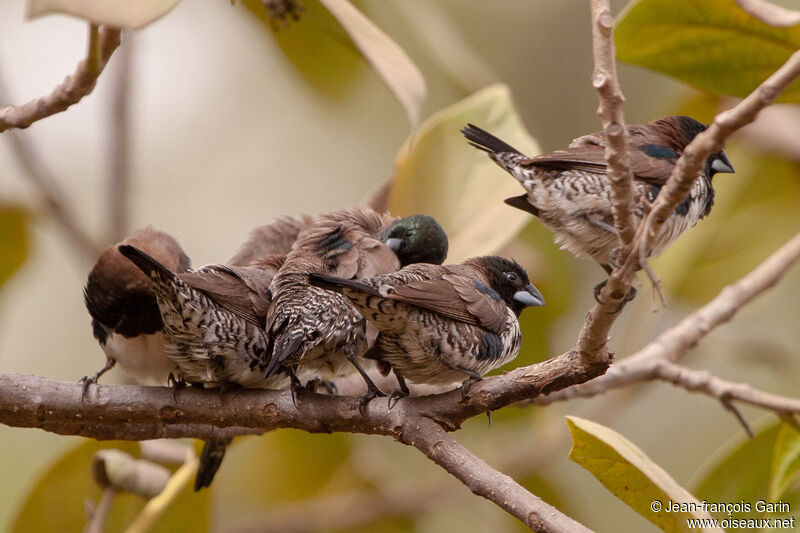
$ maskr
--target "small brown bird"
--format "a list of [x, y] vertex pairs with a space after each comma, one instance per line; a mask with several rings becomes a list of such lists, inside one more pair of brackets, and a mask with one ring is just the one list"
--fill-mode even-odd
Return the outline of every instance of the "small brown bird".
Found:
[[[151, 279], [166, 339], [164, 349], [182, 381], [209, 387], [241, 386], [263, 388], [283, 388], [289, 383], [288, 377], [279, 373], [265, 378], [267, 361], [265, 357], [268, 341], [264, 328], [267, 313], [271, 305], [269, 283], [286, 258], [278, 253], [249, 261], [249, 266], [208, 265], [193, 271], [174, 273], [150, 256], [131, 245], [121, 245], [119, 251]], [[230, 438], [213, 438], [206, 441], [201, 456], [194, 487], [196, 491], [210, 485], [224, 457]]]
[[[568, 148], [533, 157], [527, 157], [503, 141], [470, 123], [462, 132], [471, 145], [488, 153], [490, 158], [517, 179], [526, 191], [523, 195], [507, 199], [506, 203], [534, 215], [555, 234], [555, 242], [579, 257], [592, 257], [610, 274], [614, 263], [613, 252], [618, 242], [611, 209], [610, 186], [606, 173], [604, 150], [607, 143], [603, 132], [597, 132], [575, 139]], [[646, 203], [653, 202], [666, 182], [683, 150], [706, 126], [687, 116], [665, 116], [647, 124], [626, 126], [630, 145], [630, 167], [634, 177], [634, 217], [637, 225], [645, 214]], [[697, 176], [686, 199], [678, 205], [653, 241], [650, 254], [655, 256], [663, 252], [675, 239], [709, 213], [713, 204], [714, 194], [711, 179], [717, 173], [733, 173], [733, 167], [725, 153], [720, 151], [708, 157], [703, 171]]]
[[[170, 372], [174, 370], [174, 365], [164, 352], [165, 340], [162, 330], [163, 325], [150, 279], [118, 252], [117, 245], [112, 245], [103, 251], [90, 273], [84, 291], [84, 301], [92, 319], [93, 333], [107, 357], [106, 365], [93, 376], [84, 378], [84, 395], [91, 383], [96, 383], [99, 377], [118, 362], [124, 371], [139, 382], [154, 384], [164, 384]], [[172, 271], [183, 272], [189, 268], [190, 262], [184, 251], [173, 237], [148, 227], [135, 232], [121, 243], [135, 246], [149, 253]]]
[[496, 256], [470, 258], [459, 265], [440, 265], [414, 264], [395, 272], [363, 280], [347, 280], [324, 274], [311, 274], [310, 284], [341, 293], [349, 299], [363, 316], [381, 332], [367, 356], [385, 364], [383, 370], [393, 369], [401, 388], [391, 396], [396, 397], [410, 394], [405, 379], [418, 383], [444, 385], [463, 380], [462, 391], [466, 392], [468, 385], [492, 370], [515, 358], [521, 348], [521, 335], [517, 318], [525, 307], [545, 305], [542, 295], [530, 282], [524, 269], [515, 262]]
[[303, 377], [324, 379], [341, 375], [352, 366], [361, 374], [367, 384], [368, 392], [358, 400], [360, 410], [371, 397], [383, 394], [375, 385], [358, 362], [358, 358], [369, 349], [377, 332], [370, 332], [364, 320], [347, 300], [341, 296], [308, 284], [309, 273], [325, 273], [348, 279], [362, 279], [397, 270], [411, 261], [443, 262], [447, 251], [447, 237], [439, 224], [431, 217], [420, 215], [399, 219], [364, 208], [350, 208], [319, 216], [298, 238], [284, 265], [276, 275], [271, 286], [274, 298], [267, 328], [273, 344], [267, 377], [282, 369], [293, 375], [298, 373]]

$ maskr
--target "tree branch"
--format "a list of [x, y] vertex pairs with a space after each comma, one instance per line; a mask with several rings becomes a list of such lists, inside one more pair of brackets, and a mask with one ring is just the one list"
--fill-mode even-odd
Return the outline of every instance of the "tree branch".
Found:
[[494, 469], [470, 452], [447, 434], [441, 426], [429, 419], [419, 418], [413, 423], [407, 424], [403, 433], [403, 439], [421, 451], [429, 458], [462, 482], [475, 494], [494, 502], [533, 530], [541, 533], [558, 532], [584, 533], [592, 531], [562, 513], [525, 489], [508, 476]]
[[130, 82], [132, 50], [133, 40], [131, 35], [126, 34], [126, 39], [120, 48], [117, 68], [113, 82], [113, 94], [109, 111], [110, 143], [110, 163], [108, 197], [108, 209], [109, 231], [108, 242], [119, 242], [128, 234], [129, 220], [128, 192], [130, 177], [130, 159], [129, 155], [130, 145]]
[[614, 224], [619, 234], [621, 257], [626, 257], [636, 231], [633, 216], [633, 180], [628, 159], [628, 137], [625, 127], [623, 109], [624, 98], [617, 78], [613, 37], [614, 18], [611, 13], [609, 0], [591, 0], [594, 69], [592, 84], [599, 94], [600, 98], [598, 113], [602, 120], [603, 128], [607, 141], [605, 152], [608, 178], [611, 184], [611, 196]]
[[20, 106], [7, 105], [0, 108], [0, 132], [13, 128], [26, 128], [35, 122], [59, 112], [63, 111], [80, 100], [94, 89], [97, 80], [114, 51], [120, 43], [120, 29], [105, 27], [99, 28], [95, 25], [90, 25], [90, 34], [87, 57], [79, 63], [75, 71], [71, 74], [48, 95], [30, 101]]
[[711, 125], [697, 136], [684, 150], [675, 167], [667, 183], [661, 190], [644, 222], [640, 225], [636, 238], [636, 249], [625, 262], [625, 268], [633, 268], [637, 264], [644, 265], [650, 250], [650, 242], [658, 235], [662, 226], [674, 209], [688, 194], [694, 180], [702, 170], [704, 161], [709, 155], [722, 149], [725, 140], [733, 133], [747, 124], [751, 123], [762, 109], [773, 102], [800, 74], [800, 51], [797, 51], [772, 75], [736, 106], [717, 115]]
[[777, 283], [793, 265], [800, 261], [800, 232], [757, 267], [736, 282], [722, 289], [714, 299], [661, 334], [644, 348], [615, 365], [604, 375], [592, 381], [537, 398], [532, 402], [542, 405], [573, 398], [594, 396], [616, 388], [651, 379], [661, 379], [695, 392], [703, 392], [718, 399], [728, 408], [731, 399], [776, 412], [779, 416], [800, 413], [800, 399], [782, 397], [756, 390], [748, 385], [731, 383], [716, 377], [704, 371], [691, 370], [675, 363], [702, 339], [716, 327], [731, 320], [738, 310]]

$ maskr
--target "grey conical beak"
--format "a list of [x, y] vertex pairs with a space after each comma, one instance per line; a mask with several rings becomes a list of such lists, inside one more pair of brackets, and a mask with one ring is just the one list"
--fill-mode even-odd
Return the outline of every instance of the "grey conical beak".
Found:
[[712, 162], [711, 167], [714, 170], [719, 173], [735, 173], [734, 169], [730, 161], [727, 156], [724, 152], [719, 152]]
[[399, 250], [402, 244], [402, 239], [396, 238], [390, 238], [385, 241], [386, 245], [395, 252]]
[[520, 290], [515, 293], [513, 297], [514, 300], [521, 303], [527, 307], [532, 306], [545, 306], [545, 301], [542, 295], [534, 285], [529, 283], [524, 290]]

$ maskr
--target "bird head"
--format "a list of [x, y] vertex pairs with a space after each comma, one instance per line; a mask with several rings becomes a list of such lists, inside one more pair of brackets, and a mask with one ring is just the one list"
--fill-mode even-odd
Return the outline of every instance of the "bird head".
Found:
[[539, 291], [530, 281], [524, 268], [514, 261], [496, 256], [485, 256], [471, 260], [475, 266], [481, 270], [488, 282], [489, 287], [497, 293], [514, 312], [518, 317], [524, 308], [534, 306], [545, 306], [545, 300]]
[[418, 214], [397, 219], [377, 237], [395, 252], [402, 266], [417, 263], [442, 264], [447, 256], [448, 246], [448, 238], [440, 224], [432, 217], [425, 215]]
[[[659, 135], [665, 145], [680, 155], [687, 145], [700, 133], [708, 127], [689, 116], [666, 116], [655, 120], [650, 124]], [[734, 168], [724, 151], [721, 150], [712, 154], [706, 159], [705, 172], [710, 179], [717, 173], [734, 173]]]

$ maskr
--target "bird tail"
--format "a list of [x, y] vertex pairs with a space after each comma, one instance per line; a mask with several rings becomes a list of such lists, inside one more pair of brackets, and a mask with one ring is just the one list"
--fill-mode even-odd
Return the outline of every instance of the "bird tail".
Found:
[[209, 487], [213, 480], [220, 466], [225, 454], [228, 445], [232, 442], [232, 438], [214, 438], [206, 441], [200, 456], [199, 461], [198, 470], [195, 478], [194, 491], [198, 491], [205, 487]]
[[123, 244], [118, 246], [120, 253], [132, 262], [146, 275], [152, 279], [158, 279], [164, 282], [168, 282], [179, 283], [180, 281], [174, 273], [153, 257], [141, 250], [131, 245]]
[[311, 273], [309, 276], [309, 284], [342, 294], [344, 288], [354, 289], [372, 295], [381, 296], [377, 288], [374, 288], [364, 283], [357, 280], [352, 280], [324, 274]]
[[509, 153], [523, 155], [522, 153], [497, 137], [479, 127], [470, 123], [460, 131], [473, 147], [477, 148], [490, 154]]

